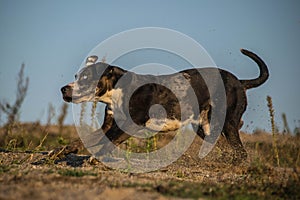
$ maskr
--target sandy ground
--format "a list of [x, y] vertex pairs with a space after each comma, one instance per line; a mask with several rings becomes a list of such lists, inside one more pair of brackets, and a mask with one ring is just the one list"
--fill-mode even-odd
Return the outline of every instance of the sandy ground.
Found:
[[56, 160], [49, 160], [49, 156], [45, 153], [38, 152], [32, 153], [0, 152], [0, 199], [125, 199], [147, 199], [145, 200], [156, 199], [160, 200], [169, 199], [213, 199], [217, 198], [222, 199], [234, 198], [239, 199], [245, 195], [251, 199], [263, 198], [290, 199], [296, 199], [300, 197], [299, 168], [289, 168], [275, 167], [252, 163], [251, 158], [253, 153], [249, 152], [250, 158], [246, 162], [236, 166], [224, 160], [230, 160], [230, 154], [226, 154], [217, 147], [212, 153], [212, 155], [201, 160], [194, 155], [195, 150], [192, 146], [191, 149], [177, 161], [169, 166], [153, 172], [137, 174], [133, 174], [111, 169], [85, 155], [70, 154], [63, 158]]

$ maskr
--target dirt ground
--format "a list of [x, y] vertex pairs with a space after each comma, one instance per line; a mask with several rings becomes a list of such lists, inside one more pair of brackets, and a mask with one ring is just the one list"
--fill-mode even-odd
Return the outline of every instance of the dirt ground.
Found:
[[[89, 155], [75, 154], [71, 153], [61, 158], [50, 159], [46, 152], [39, 152], [9, 151], [1, 148], [0, 157], [0, 199], [127, 199], [157, 199], [161, 200], [168, 199], [300, 199], [300, 170], [298, 160], [300, 150], [299, 145], [299, 139], [291, 138], [283, 142], [292, 149], [290, 150], [285, 149], [285, 159], [291, 157], [289, 163], [283, 159], [281, 166], [274, 166], [267, 154], [272, 154], [268, 148], [271, 144], [270, 135], [244, 135], [242, 137], [249, 155], [247, 161], [238, 165], [232, 165], [230, 149], [222, 140], [204, 160], [197, 157], [201, 140], [197, 138], [187, 152], [178, 160], [167, 167], [148, 173], [134, 174], [111, 169], [93, 159]], [[283, 151], [284, 145], [278, 150]]]

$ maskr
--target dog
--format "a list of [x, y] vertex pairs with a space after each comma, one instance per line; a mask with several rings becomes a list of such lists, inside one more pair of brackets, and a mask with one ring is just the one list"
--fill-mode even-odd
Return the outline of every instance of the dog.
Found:
[[[150, 75], [140, 75], [106, 63], [101, 62], [97, 62], [98, 56], [91, 56], [86, 59], [86, 66], [75, 75], [75, 81], [61, 88], [61, 90], [64, 101], [73, 103], [92, 102], [101, 102], [106, 104], [103, 126], [101, 128], [103, 132], [113, 144], [119, 145], [129, 138], [133, 133], [128, 132], [138, 132], [138, 127], [143, 127], [152, 131], [165, 132], [177, 130], [184, 125], [190, 123], [197, 134], [203, 139], [210, 134], [212, 127], [210, 125], [212, 110], [215, 105], [213, 101], [211, 91], [205, 81], [210, 79], [212, 84], [214, 81], [213, 70], [217, 70], [225, 90], [225, 117], [224, 124], [221, 128], [223, 134], [234, 151], [234, 159], [237, 163], [247, 158], [247, 153], [243, 146], [239, 134], [239, 130], [243, 124], [241, 118], [247, 107], [247, 101], [246, 90], [260, 86], [268, 79], [269, 75], [268, 69], [265, 63], [259, 56], [252, 52], [241, 48], [241, 53], [249, 57], [258, 65], [260, 72], [257, 78], [249, 80], [240, 80], [231, 73], [225, 70], [217, 68], [197, 68], [184, 70], [174, 74], [156, 76]], [[215, 89], [214, 94], [218, 97], [219, 91]]]

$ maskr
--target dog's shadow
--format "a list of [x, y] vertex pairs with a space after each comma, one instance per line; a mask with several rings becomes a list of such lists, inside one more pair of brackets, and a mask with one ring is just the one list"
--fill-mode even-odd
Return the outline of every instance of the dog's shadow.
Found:
[[88, 161], [89, 160], [91, 156], [87, 155], [79, 155], [73, 154], [69, 154], [67, 155], [63, 158], [59, 159], [55, 161], [55, 164], [63, 163], [65, 162], [67, 166], [76, 167], [82, 167], [84, 163]]
[[90, 155], [77, 155], [72, 153], [70, 154], [63, 156], [65, 157], [54, 159], [56, 160], [50, 160], [48, 157], [48, 156], [31, 163], [33, 165], [43, 165], [47, 164], [52, 161], [53, 161], [53, 164], [64, 164], [64, 162], [67, 166], [74, 167], [83, 167], [83, 164], [89, 161], [91, 157]]

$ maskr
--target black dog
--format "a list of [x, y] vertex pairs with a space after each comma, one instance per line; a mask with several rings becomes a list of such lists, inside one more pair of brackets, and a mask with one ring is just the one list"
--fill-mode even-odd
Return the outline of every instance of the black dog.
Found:
[[[241, 52], [251, 58], [257, 63], [260, 70], [260, 74], [258, 78], [251, 80], [240, 80], [229, 72], [221, 69], [204, 68], [184, 70], [175, 74], [158, 76], [146, 75], [139, 75], [125, 70], [119, 67], [113, 66], [100, 62], [96, 63], [98, 56], [92, 56], [87, 58], [86, 65], [75, 77], [75, 81], [61, 88], [63, 99], [67, 102], [79, 103], [88, 101], [92, 102], [96, 101], [104, 103], [107, 105], [102, 129], [105, 134], [114, 144], [118, 145], [130, 137], [129, 131], [137, 132], [138, 127], [144, 127], [150, 130], [163, 132], [176, 130], [187, 123], [191, 123], [194, 129], [201, 138], [209, 136], [212, 128], [209, 124], [211, 117], [211, 111], [218, 99], [219, 89], [212, 91], [208, 89], [207, 80], [214, 84], [214, 71], [218, 71], [224, 86], [225, 92], [225, 120], [224, 125], [221, 129], [227, 140], [235, 151], [235, 160], [239, 161], [246, 158], [247, 154], [243, 146], [239, 136], [239, 130], [242, 125], [241, 118], [247, 106], [246, 90], [252, 88], [257, 87], [264, 83], [268, 78], [269, 74], [266, 64], [255, 54], [242, 48]], [[214, 95], [214, 99], [210, 98]]]

